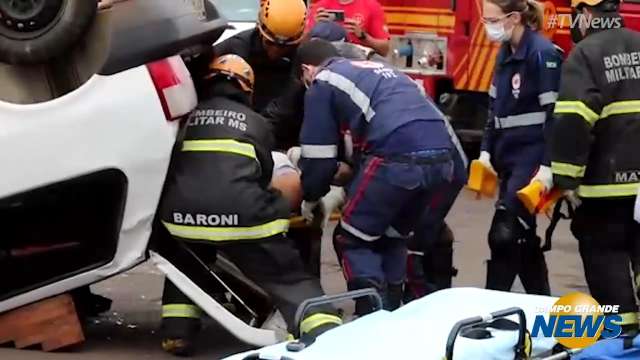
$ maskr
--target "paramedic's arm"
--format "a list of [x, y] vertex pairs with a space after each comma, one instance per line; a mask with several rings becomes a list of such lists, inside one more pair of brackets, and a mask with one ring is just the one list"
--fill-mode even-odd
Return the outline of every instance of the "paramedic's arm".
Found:
[[562, 80], [559, 93], [554, 112], [555, 122], [551, 138], [551, 164], [555, 184], [563, 190], [573, 190], [578, 187], [584, 174], [590, 151], [592, 139], [591, 131], [602, 110], [602, 99], [600, 91], [589, 70], [588, 62], [581, 50], [575, 48], [563, 65], [561, 75]]
[[301, 150], [300, 168], [302, 172], [302, 181], [304, 200], [309, 201], [317, 201], [329, 192], [331, 183], [338, 168], [338, 155], [339, 127], [334, 115], [331, 103], [333, 90], [329, 85], [323, 82], [314, 82], [305, 95], [304, 118], [300, 136]]
[[536, 56], [539, 83], [538, 84], [538, 95], [539, 103], [545, 111], [546, 115], [544, 126], [545, 150], [542, 165], [550, 166], [550, 152], [551, 148], [550, 144], [552, 131], [554, 124], [554, 117], [553, 113], [558, 94], [560, 82], [562, 58], [557, 50], [551, 49], [552, 50], [537, 53]]
[[495, 86], [495, 76], [490, 86], [489, 93], [489, 107], [488, 111], [487, 122], [484, 129], [482, 142], [481, 145], [481, 150], [492, 154], [493, 152], [494, 128], [495, 128], [494, 109], [494, 102], [497, 95], [497, 90]]

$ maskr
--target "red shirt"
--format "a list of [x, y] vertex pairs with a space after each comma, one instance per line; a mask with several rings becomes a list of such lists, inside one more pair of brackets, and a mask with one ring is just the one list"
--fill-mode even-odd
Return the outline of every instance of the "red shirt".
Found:
[[[307, 21], [307, 32], [315, 25], [315, 18], [318, 7], [327, 10], [343, 10], [345, 14], [345, 19], [356, 19], [364, 31], [372, 37], [378, 39], [389, 39], [390, 37], [385, 22], [384, 14], [381, 4], [376, 0], [354, 0], [348, 4], [342, 4], [337, 0], [317, 0], [312, 6]], [[352, 43], [362, 44], [360, 40], [352, 33], [348, 33], [348, 41]]]

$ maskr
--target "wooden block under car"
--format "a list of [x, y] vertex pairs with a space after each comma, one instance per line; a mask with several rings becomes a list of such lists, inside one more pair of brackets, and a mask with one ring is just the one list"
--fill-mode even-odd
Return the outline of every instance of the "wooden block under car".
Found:
[[40, 345], [43, 351], [52, 351], [83, 343], [85, 339], [72, 297], [67, 293], [31, 304], [0, 314], [0, 344], [6, 344], [12, 342], [16, 348], [21, 349], [36, 345]]

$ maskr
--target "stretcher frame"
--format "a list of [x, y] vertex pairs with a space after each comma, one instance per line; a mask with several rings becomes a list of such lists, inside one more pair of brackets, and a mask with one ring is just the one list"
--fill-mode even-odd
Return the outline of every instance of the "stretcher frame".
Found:
[[[304, 228], [310, 226], [302, 216], [295, 216], [291, 218], [290, 219], [290, 223], [289, 227], [292, 228]], [[336, 221], [340, 220], [341, 216], [341, 213], [337, 212], [333, 212], [328, 220], [332, 221]]]

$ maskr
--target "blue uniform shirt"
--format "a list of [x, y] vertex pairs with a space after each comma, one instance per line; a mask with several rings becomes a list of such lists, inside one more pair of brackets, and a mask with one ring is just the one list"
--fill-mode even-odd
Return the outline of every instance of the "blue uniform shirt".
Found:
[[548, 151], [544, 141], [552, 128], [553, 110], [559, 86], [562, 59], [561, 54], [550, 41], [531, 29], [526, 28], [515, 54], [508, 43], [504, 44], [499, 51], [491, 87], [489, 92], [490, 98], [489, 116], [485, 130], [482, 146], [482, 150], [487, 151], [492, 155], [492, 161], [498, 168], [511, 168], [515, 163], [538, 164], [549, 165]]
[[327, 61], [321, 68], [312, 84], [305, 94], [304, 119], [300, 136], [302, 155], [300, 165], [303, 173], [302, 180], [305, 200], [317, 200], [327, 192], [337, 166], [338, 148], [344, 134], [348, 133], [352, 139], [354, 154], [365, 153], [378, 155], [401, 154], [430, 149], [452, 149], [452, 144], [441, 113], [431, 101], [422, 95], [417, 85], [408, 76], [381, 63], [334, 58]]

